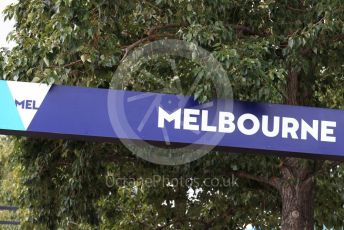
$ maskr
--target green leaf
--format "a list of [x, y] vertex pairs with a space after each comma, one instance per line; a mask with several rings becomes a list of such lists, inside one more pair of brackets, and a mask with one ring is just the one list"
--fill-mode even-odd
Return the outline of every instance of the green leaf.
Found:
[[288, 46], [292, 49], [294, 45], [294, 41], [291, 37], [288, 41]]
[[43, 60], [45, 64], [49, 67], [50, 65], [49, 59], [46, 57], [44, 57]]
[[86, 55], [84, 53], [82, 56], [81, 54], [81, 59], [83, 63], [85, 63], [87, 59]]
[[38, 77], [34, 77], [31, 82], [36, 83], [40, 82], [42, 80]]

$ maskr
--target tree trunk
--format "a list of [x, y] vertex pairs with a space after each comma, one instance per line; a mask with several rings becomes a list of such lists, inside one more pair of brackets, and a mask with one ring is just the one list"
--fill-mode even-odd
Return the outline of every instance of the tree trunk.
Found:
[[286, 165], [282, 169], [282, 176], [284, 183], [281, 184], [280, 191], [281, 196], [282, 200], [282, 230], [310, 230], [314, 228], [314, 206], [315, 184], [314, 177], [312, 174], [312, 170], [308, 170], [308, 168], [305, 164], [306, 160], [291, 158], [285, 159]]
[[[314, 161], [294, 158], [286, 158], [282, 159], [281, 170], [282, 177], [278, 188], [282, 199], [282, 219], [281, 230], [310, 230], [314, 228], [314, 200], [315, 194], [314, 167]], [[286, 103], [290, 105], [299, 105], [300, 103], [298, 96], [299, 94], [299, 77], [297, 72], [290, 68], [289, 70], [287, 82], [287, 96]]]

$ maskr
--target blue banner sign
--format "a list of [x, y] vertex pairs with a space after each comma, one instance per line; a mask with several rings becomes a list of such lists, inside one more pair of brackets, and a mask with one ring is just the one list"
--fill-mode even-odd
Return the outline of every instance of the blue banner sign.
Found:
[[77, 87], [6, 81], [0, 81], [0, 133], [5, 134], [66, 138], [76, 138], [109, 141], [123, 139], [153, 142], [168, 146], [175, 144], [189, 144], [209, 146], [215, 146], [233, 151], [264, 152], [284, 153], [293, 156], [321, 156], [329, 158], [344, 157], [344, 111], [340, 110], [273, 104], [269, 104], [224, 100], [216, 100], [201, 105], [191, 97], [175, 95]]

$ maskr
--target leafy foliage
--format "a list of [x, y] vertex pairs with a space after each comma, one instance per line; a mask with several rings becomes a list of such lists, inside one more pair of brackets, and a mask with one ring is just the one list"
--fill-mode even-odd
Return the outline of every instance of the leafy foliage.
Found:
[[[165, 38], [175, 38], [193, 42], [212, 52], [227, 71], [236, 99], [281, 103], [286, 101], [287, 74], [294, 70], [299, 76], [298, 98], [306, 105], [343, 108], [344, 100], [343, 81], [344, 42], [343, 4], [341, 0], [307, 0], [303, 1], [247, 0], [146, 0], [142, 1], [78, 0], [19, 0], [17, 4], [9, 6], [6, 11], [8, 18], [15, 18], [17, 22], [15, 31], [8, 37], [18, 44], [10, 51], [1, 50], [0, 63], [0, 74], [4, 79], [97, 87], [108, 87], [115, 70], [127, 53], [147, 42]], [[69, 141], [20, 138], [11, 140], [15, 147], [12, 153], [14, 171], [19, 179], [15, 184], [14, 197], [26, 216], [23, 226], [29, 228], [77, 228], [91, 229], [96, 226], [101, 229], [205, 229], [243, 229], [248, 223], [266, 229], [279, 228], [281, 220], [281, 200], [278, 192], [265, 181], [281, 177], [280, 169], [285, 158], [261, 155], [240, 155], [216, 152], [188, 165], [176, 167], [167, 167], [152, 165], [137, 159], [120, 144], [92, 143]], [[324, 161], [319, 172], [315, 172], [317, 184], [315, 215], [316, 226], [341, 226], [344, 220], [342, 191], [343, 183], [341, 166], [332, 167], [334, 163]], [[148, 91], [173, 85], [174, 74], [167, 66], [164, 59], [146, 67], [154, 74], [150, 76], [137, 74], [125, 85], [126, 89]], [[172, 186], [167, 181], [150, 186], [143, 182], [157, 175], [171, 178], [198, 179], [201, 183], [210, 178], [225, 178], [238, 177], [238, 186], [221, 187], [204, 185]], [[186, 90], [199, 72], [196, 66], [180, 59], [180, 77]], [[193, 94], [204, 101], [209, 99], [211, 88], [203, 84]], [[134, 183], [106, 186], [109, 172], [115, 178], [127, 178]], [[315, 168], [318, 163], [313, 161], [303, 161]]]

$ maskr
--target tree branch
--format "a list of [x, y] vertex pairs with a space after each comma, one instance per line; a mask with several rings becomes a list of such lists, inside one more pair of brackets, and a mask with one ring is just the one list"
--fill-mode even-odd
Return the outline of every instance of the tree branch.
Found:
[[128, 56], [129, 52], [143, 43], [149, 41], [153, 41], [158, 40], [162, 38], [170, 37], [174, 37], [176, 35], [169, 33], [162, 33], [160, 34], [153, 34], [149, 35], [146, 37], [140, 39], [133, 43], [129, 45], [125, 48], [123, 49], [125, 52], [121, 60], [121, 62]]
[[130, 51], [138, 46], [142, 43], [150, 39], [148, 38], [150, 37], [146, 37], [144, 38], [143, 38], [135, 42], [128, 46], [124, 49], [125, 52], [121, 60], [121, 62], [127, 57]]
[[336, 35], [333, 40], [333, 42], [338, 42], [344, 40], [344, 34], [338, 34], [340, 35]]
[[158, 31], [164, 29], [171, 29], [178, 28], [186, 25], [182, 24], [163, 24], [165, 25], [160, 25], [152, 27], [145, 33], [149, 36], [150, 36], [157, 32]]
[[67, 68], [77, 64], [83, 63], [83, 61], [81, 60], [76, 60], [78, 61], [74, 61], [70, 63], [60, 66], [48, 66], [46, 67], [52, 69], [61, 68]]
[[287, 8], [290, 10], [300, 12], [308, 12], [308, 10], [306, 9], [300, 9], [292, 7], [288, 5]]
[[252, 180], [256, 181], [257, 182], [266, 184], [271, 186], [277, 189], [281, 188], [280, 187], [280, 182], [281, 184], [280, 178], [276, 177], [272, 177], [270, 178], [253, 175], [243, 171], [233, 171], [232, 173], [237, 176], [241, 178]]
[[63, 64], [62, 68], [67, 68], [74, 65], [81, 63], [82, 63], [82, 60], [78, 60], [64, 65]]
[[230, 26], [236, 30], [239, 30], [245, 33], [252, 34], [250, 35], [254, 35], [256, 34], [254, 30], [252, 28], [242, 25], [232, 25]]
[[264, 32], [260, 32], [256, 31], [252, 28], [244, 25], [228, 25], [237, 31], [238, 33], [238, 31], [242, 34], [247, 33], [245, 34], [252, 35], [256, 35], [261, 37], [265, 37], [272, 34]]

